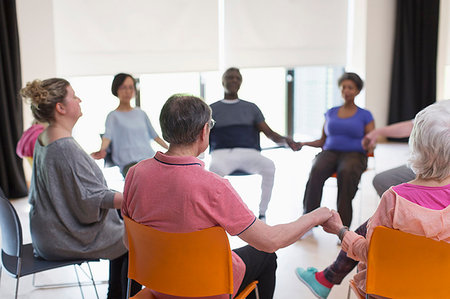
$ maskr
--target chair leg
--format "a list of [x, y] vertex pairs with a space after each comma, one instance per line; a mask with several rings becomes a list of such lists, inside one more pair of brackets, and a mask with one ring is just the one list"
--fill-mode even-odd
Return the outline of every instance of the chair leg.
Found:
[[99, 299], [99, 297], [96, 286], [94, 278], [92, 272], [89, 262], [87, 262], [88, 267], [90, 274], [90, 278], [92, 282], [95, 292], [97, 299]]
[[127, 283], [127, 294], [126, 298], [128, 299], [130, 298], [131, 286], [131, 280], [132, 279], [128, 278]]
[[15, 299], [19, 298], [18, 297], [18, 293], [19, 281], [20, 277], [17, 277], [16, 282], [15, 295]]
[[259, 294], [258, 285], [256, 285], [254, 290], [256, 297], [256, 299], [259, 299]]
[[18, 297], [19, 280], [21, 276], [21, 259], [20, 256], [17, 260], [17, 277], [16, 282], [15, 295], [15, 299], [19, 298]]
[[74, 266], [75, 273], [77, 278], [78, 285], [83, 299], [85, 299], [81, 284], [79, 278], [78, 271], [77, 273], [76, 265], [72, 265]]
[[347, 299], [350, 299], [351, 287], [349, 283], [348, 290]]

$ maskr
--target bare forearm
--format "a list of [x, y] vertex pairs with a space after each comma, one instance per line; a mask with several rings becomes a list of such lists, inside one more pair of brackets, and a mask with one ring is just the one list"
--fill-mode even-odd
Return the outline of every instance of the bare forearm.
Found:
[[109, 146], [111, 142], [111, 140], [107, 138], [103, 137], [102, 140], [102, 141], [101, 145], [100, 150], [106, 150]]
[[314, 147], [318, 148], [323, 146], [324, 144], [324, 140], [320, 139], [315, 140], [310, 142], [302, 142], [302, 145], [305, 146], [305, 145], [308, 146]]
[[156, 142], [164, 148], [167, 149], [169, 148], [167, 144], [166, 144], [164, 140], [163, 140], [159, 137], [157, 137], [154, 139], [155, 141]]
[[302, 216], [294, 222], [272, 226], [270, 226], [258, 220], [249, 228], [240, 235], [239, 237], [255, 248], [262, 251], [269, 252], [274, 252], [279, 249], [287, 246], [297, 241], [302, 235], [315, 226], [325, 222], [332, 215], [328, 208], [320, 208], [310, 213]]
[[401, 138], [408, 137], [411, 133], [413, 126], [413, 121], [410, 120], [397, 123], [378, 129], [377, 130], [378, 135], [387, 136], [385, 137]]
[[114, 198], [113, 205], [115, 209], [121, 209], [123, 201], [123, 194], [119, 192], [116, 192], [114, 196]]
[[273, 247], [271, 253], [277, 250], [288, 246], [299, 240], [304, 234], [315, 226], [320, 224], [324, 221], [313, 214], [306, 214], [295, 221], [291, 223], [277, 225], [273, 226], [268, 237], [273, 241]]

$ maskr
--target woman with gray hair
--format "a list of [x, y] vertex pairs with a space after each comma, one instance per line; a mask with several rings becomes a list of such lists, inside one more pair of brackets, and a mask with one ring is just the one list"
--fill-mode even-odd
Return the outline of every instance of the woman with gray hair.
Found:
[[[261, 299], [273, 298], [275, 284], [276, 256], [274, 252], [295, 242], [309, 229], [328, 220], [331, 215], [329, 208], [319, 208], [293, 222], [274, 226], [269, 226], [255, 217], [226, 179], [204, 169], [204, 163], [196, 157], [206, 150], [209, 144], [209, 133], [215, 122], [211, 118], [211, 109], [204, 101], [196, 97], [187, 95], [174, 95], [167, 100], [160, 113], [160, 123], [163, 137], [170, 145], [166, 153], [157, 152], [153, 158], [142, 161], [130, 169], [125, 181], [124, 198], [121, 213], [137, 222], [165, 232], [191, 232], [217, 226], [223, 227], [230, 235], [235, 235], [250, 244], [232, 251], [234, 295], [252, 281], [257, 280]], [[163, 298], [172, 298], [165, 294]]]
[[298, 267], [296, 271], [298, 277], [320, 298], [327, 298], [332, 286], [341, 282], [343, 278], [350, 272], [358, 260], [360, 271], [355, 275], [354, 280], [361, 294], [365, 292], [365, 264], [367, 260], [368, 246], [375, 226], [383, 226], [396, 229], [450, 243], [450, 185], [450, 100], [445, 100], [429, 106], [417, 114], [409, 141], [410, 151], [409, 165], [416, 175], [415, 180], [392, 187], [383, 194], [379, 205], [373, 216], [354, 232], [350, 231], [344, 226], [338, 214], [333, 211], [333, 217], [322, 226], [328, 232], [338, 235], [342, 242], [342, 249], [336, 261], [323, 271], [319, 272], [314, 268], [303, 269]]

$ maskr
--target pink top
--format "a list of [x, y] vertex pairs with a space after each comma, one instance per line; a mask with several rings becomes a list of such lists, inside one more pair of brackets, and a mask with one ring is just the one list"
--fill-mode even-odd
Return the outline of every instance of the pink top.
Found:
[[17, 144], [16, 149], [16, 153], [20, 158], [29, 157], [33, 157], [34, 147], [35, 147], [35, 143], [38, 137], [42, 132], [45, 128], [43, 125], [39, 124], [34, 124], [29, 128], [25, 131], [23, 133], [20, 139]]
[[[345, 233], [342, 244], [342, 248], [351, 259], [362, 261], [358, 266], [360, 271], [354, 276], [354, 280], [360, 290], [365, 291], [366, 279], [365, 263], [367, 262], [367, 256], [369, 244], [373, 231], [376, 226], [383, 226], [422, 236], [439, 241], [444, 241], [450, 243], [450, 185], [439, 187], [428, 187], [409, 184], [402, 184], [391, 188], [383, 194], [381, 201], [376, 211], [367, 223], [367, 234], [365, 238], [351, 231]], [[401, 192], [405, 191], [405, 197], [395, 191]], [[432, 199], [431, 203], [426, 201], [427, 198]], [[435, 193], [440, 196], [434, 196]]]
[[[449, 201], [443, 200], [449, 197], [450, 189], [450, 185], [439, 187], [432, 187], [415, 185], [406, 183], [392, 187], [397, 194], [401, 194], [402, 197], [420, 206], [435, 210], [441, 210], [447, 207]], [[419, 193], [418, 190], [422, 190]]]
[[[241, 198], [226, 179], [204, 169], [204, 162], [194, 157], [168, 156], [158, 151], [153, 158], [142, 161], [130, 169], [126, 177], [124, 191], [124, 202], [122, 206], [122, 213], [136, 221], [162, 231], [171, 232], [191, 232], [215, 226], [221, 226], [231, 235], [238, 235], [252, 225], [256, 219], [254, 215], [243, 202]], [[245, 264], [238, 255], [232, 251], [234, 296], [241, 285], [245, 272]], [[165, 295], [157, 297], [172, 298], [177, 297]], [[213, 298], [226, 298], [216, 296]]]

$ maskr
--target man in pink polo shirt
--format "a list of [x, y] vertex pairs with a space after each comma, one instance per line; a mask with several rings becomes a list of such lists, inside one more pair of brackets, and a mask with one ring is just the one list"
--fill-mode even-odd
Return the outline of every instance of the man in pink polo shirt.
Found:
[[[236, 235], [249, 244], [232, 252], [234, 288], [234, 295], [252, 281], [259, 280], [260, 299], [273, 298], [275, 284], [276, 250], [294, 243], [309, 229], [326, 221], [332, 216], [331, 211], [326, 208], [320, 208], [290, 223], [273, 226], [269, 226], [255, 217], [226, 179], [206, 170], [202, 161], [196, 158], [208, 147], [210, 130], [214, 124], [209, 106], [197, 97], [184, 95], [174, 95], [168, 99], [161, 111], [160, 120], [163, 138], [170, 143], [169, 150], [165, 153], [158, 152], [153, 158], [142, 161], [130, 169], [125, 181], [124, 198], [122, 213], [135, 221], [166, 232], [190, 232], [221, 225], [230, 235]], [[164, 294], [162, 298], [172, 298]]]

